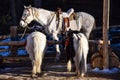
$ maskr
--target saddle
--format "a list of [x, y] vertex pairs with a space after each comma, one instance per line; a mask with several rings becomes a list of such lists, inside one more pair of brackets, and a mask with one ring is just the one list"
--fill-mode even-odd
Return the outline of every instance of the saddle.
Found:
[[72, 13], [70, 16], [70, 17], [63, 18], [63, 23], [65, 24], [62, 24], [66, 27], [69, 27], [70, 26], [70, 22], [71, 20], [75, 20], [75, 13]]
[[[68, 14], [70, 13], [70, 16], [66, 17], [63, 18], [63, 26], [65, 27], [69, 27], [70, 26], [70, 22], [71, 20], [75, 20], [75, 16], [76, 16], [75, 12], [71, 13], [70, 11]], [[62, 12], [62, 11], [58, 9], [56, 12], [57, 17], [56, 15], [56, 22], [57, 20], [59, 25], [60, 15]]]
[[76, 15], [74, 11], [70, 16], [69, 18], [70, 22], [71, 20], [75, 20], [75, 17]]

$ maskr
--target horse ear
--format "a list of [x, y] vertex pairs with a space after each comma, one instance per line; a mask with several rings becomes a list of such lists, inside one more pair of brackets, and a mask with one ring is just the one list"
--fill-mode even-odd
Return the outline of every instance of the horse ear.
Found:
[[26, 8], [25, 4], [24, 7], [25, 8]]
[[30, 4], [28, 7], [32, 7]]

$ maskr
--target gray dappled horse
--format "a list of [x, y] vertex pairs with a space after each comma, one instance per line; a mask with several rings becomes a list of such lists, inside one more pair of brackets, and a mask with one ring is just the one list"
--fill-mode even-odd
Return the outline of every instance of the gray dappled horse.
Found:
[[[64, 25], [63, 27], [62, 25], [63, 17], [66, 13], [67, 16], [67, 13], [65, 12], [61, 12], [63, 13], [59, 15], [62, 16], [59, 21], [55, 21], [57, 20], [56, 17], [56, 15], [57, 17], [56, 12], [47, 10], [41, 8], [37, 8], [29, 6], [28, 7], [24, 7], [26, 8], [24, 9], [22, 17], [20, 21], [20, 26], [25, 27], [34, 20], [35, 21], [36, 21], [42, 25], [44, 27], [47, 34], [51, 34], [53, 38], [53, 40], [55, 40], [59, 41], [58, 34], [62, 34], [61, 33], [63, 30]], [[75, 18], [75, 20], [71, 20], [70, 22], [70, 26], [66, 28], [65, 27], [66, 31], [70, 29], [73, 30], [81, 31], [80, 30], [82, 29], [84, 34], [86, 35], [89, 40], [89, 36], [95, 23], [95, 21], [94, 17], [87, 13], [83, 12], [76, 12], [75, 15], [76, 13]], [[59, 44], [55, 44], [56, 52], [57, 52], [56, 59], [57, 60], [59, 60], [60, 53]], [[59, 22], [59, 27], [58, 25]]]

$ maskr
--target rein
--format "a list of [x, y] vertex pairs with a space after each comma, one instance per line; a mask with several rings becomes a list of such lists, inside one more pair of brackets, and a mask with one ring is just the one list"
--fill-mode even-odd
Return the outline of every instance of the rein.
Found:
[[24, 36], [28, 27], [29, 26], [25, 27], [24, 31], [20, 39], [23, 39]]

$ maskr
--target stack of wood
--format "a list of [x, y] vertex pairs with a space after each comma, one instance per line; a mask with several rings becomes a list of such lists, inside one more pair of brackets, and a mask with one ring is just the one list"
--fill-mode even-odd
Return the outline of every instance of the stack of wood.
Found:
[[[92, 55], [91, 60], [92, 68], [97, 68], [95, 67], [102, 69], [103, 69], [103, 47], [100, 43], [98, 46], [98, 51], [96, 52]], [[114, 53], [110, 47], [108, 47], [109, 61], [109, 68], [117, 67], [117, 69], [120, 65], [119, 59], [117, 55]]]

